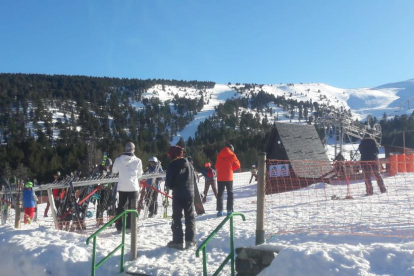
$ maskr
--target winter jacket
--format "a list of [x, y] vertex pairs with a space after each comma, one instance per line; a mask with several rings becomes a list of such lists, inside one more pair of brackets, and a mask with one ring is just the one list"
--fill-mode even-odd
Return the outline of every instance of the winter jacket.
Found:
[[361, 157], [361, 161], [373, 161], [378, 160], [378, 156], [379, 152], [378, 145], [374, 139], [372, 138], [363, 138], [358, 148], [359, 152], [360, 150]]
[[168, 167], [166, 174], [166, 183], [167, 187], [173, 191], [173, 198], [188, 199], [194, 199], [194, 185], [197, 185], [197, 177], [195, 173], [194, 169], [191, 163], [187, 159], [183, 158], [177, 158], [172, 161]]
[[[206, 178], [204, 179], [209, 180], [213, 179], [214, 180], [216, 178], [217, 174], [215, 170], [213, 168], [209, 167], [209, 168], [204, 168], [201, 173], [202, 173], [202, 175]], [[212, 172], [213, 173], [213, 177], [209, 177], [207, 174], [207, 172], [210, 168]]]
[[240, 168], [240, 163], [236, 156], [228, 147], [224, 147], [217, 156], [216, 162], [215, 166], [217, 171], [217, 181], [233, 181], [233, 171], [234, 171]]
[[34, 192], [31, 188], [24, 188], [23, 191], [23, 207], [26, 208], [35, 207], [35, 201], [37, 201], [37, 198]]
[[121, 156], [117, 157], [113, 165], [112, 172], [113, 174], [119, 173], [119, 177], [117, 189], [119, 191], [126, 192], [139, 191], [139, 177], [141, 177], [143, 173], [142, 168], [142, 163], [140, 159], [136, 157], [133, 153], [123, 153]]
[[[163, 171], [161, 164], [162, 163], [157, 163], [154, 167], [148, 166], [148, 171], [147, 169], [146, 173], [153, 174], [158, 173], [162, 173]], [[156, 183], [156, 186], [159, 190], [160, 188], [160, 182], [162, 181], [162, 177], [155, 179]], [[152, 182], [153, 178], [148, 178], [146, 181], [146, 182], [148, 185], [152, 185]], [[150, 188], [148, 187], [147, 189], [149, 190]]]

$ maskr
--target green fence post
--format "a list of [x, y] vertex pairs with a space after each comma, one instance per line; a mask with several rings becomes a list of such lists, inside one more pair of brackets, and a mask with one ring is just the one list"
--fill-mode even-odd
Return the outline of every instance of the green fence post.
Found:
[[124, 272], [124, 257], [125, 239], [126, 224], [127, 218], [127, 213], [125, 213], [122, 218], [123, 227], [122, 232], [122, 240], [121, 257], [121, 273]]
[[233, 230], [234, 232], [233, 223], [233, 216], [231, 216], [230, 221], [230, 240], [231, 254], [230, 252], [231, 258], [231, 275], [233, 276], [235, 275], [235, 271], [234, 266], [235, 265], [234, 260], [234, 235]]
[[96, 235], [93, 239], [93, 247], [92, 262], [92, 276], [95, 276], [95, 271], [96, 267], [95, 269], [96, 257]]

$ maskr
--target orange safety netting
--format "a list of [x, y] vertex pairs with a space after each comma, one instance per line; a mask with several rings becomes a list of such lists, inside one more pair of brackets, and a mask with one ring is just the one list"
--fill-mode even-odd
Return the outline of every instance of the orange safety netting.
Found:
[[363, 235], [414, 236], [414, 209], [414, 173], [403, 171], [400, 163], [404, 162], [405, 168], [414, 166], [413, 159], [404, 157], [397, 164], [397, 170], [395, 174], [390, 173], [391, 166], [374, 162], [339, 161], [335, 162], [300, 160], [267, 160], [265, 219], [266, 233], [270, 235], [278, 233], [296, 232], [359, 234]]

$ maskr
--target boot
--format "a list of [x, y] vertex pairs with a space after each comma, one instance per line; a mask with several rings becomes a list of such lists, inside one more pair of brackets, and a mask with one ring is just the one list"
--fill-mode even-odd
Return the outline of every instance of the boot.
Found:
[[185, 248], [186, 250], [189, 249], [193, 248], [197, 246], [197, 243], [193, 241], [186, 241], [185, 244]]
[[170, 241], [167, 245], [167, 247], [177, 249], [182, 250], [184, 249], [183, 244], [184, 243], [179, 243], [172, 241]]

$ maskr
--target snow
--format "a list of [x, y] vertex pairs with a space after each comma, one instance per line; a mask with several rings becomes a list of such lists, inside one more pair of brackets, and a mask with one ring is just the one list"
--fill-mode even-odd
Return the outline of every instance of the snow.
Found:
[[[336, 233], [289, 232], [276, 234], [269, 238], [264, 246], [280, 251], [270, 267], [262, 271], [262, 275], [414, 275], [414, 241], [412, 237], [401, 237], [378, 235], [358, 235], [344, 232]], [[89, 275], [91, 270], [92, 245], [86, 245], [86, 239], [97, 229], [92, 227], [81, 233], [71, 233], [53, 229], [50, 218], [41, 217], [38, 222], [23, 226], [20, 230], [13, 229], [12, 222], [0, 227], [0, 270], [2, 276], [15, 275]], [[304, 101], [309, 100], [320, 102], [320, 95], [325, 96], [322, 101], [338, 107], [350, 108], [356, 116], [363, 119], [369, 114], [380, 118], [385, 111], [390, 112], [388, 117], [411, 113], [410, 105], [414, 80], [384, 85], [376, 88], [344, 89], [322, 84], [266, 85], [254, 88], [257, 93], [261, 88], [266, 92], [293, 98]], [[159, 217], [138, 221], [138, 259], [129, 262], [130, 237], [127, 233], [126, 258], [126, 270], [151, 275], [202, 275], [202, 258], [196, 258], [194, 250], [178, 251], [165, 246], [171, 238], [170, 220]], [[247, 216], [244, 223], [240, 217], [235, 217], [235, 247], [254, 246], [256, 223], [256, 183], [248, 184], [250, 173], [237, 173], [234, 181], [235, 209]], [[198, 125], [214, 113], [214, 107], [232, 97], [244, 96], [235, 93], [235, 88], [243, 86], [225, 85], [218, 84], [212, 89], [205, 89], [205, 101], [209, 100], [191, 123], [184, 128], [172, 142], [176, 143], [181, 136], [186, 140], [195, 133]], [[229, 235], [227, 226], [215, 236], [207, 248], [208, 273], [212, 274], [229, 253]], [[223, 219], [216, 217], [215, 200], [211, 190], [205, 205], [206, 214], [196, 217], [196, 240], [200, 245]], [[276, 227], [293, 226], [297, 218], [308, 214], [296, 204], [280, 206], [280, 198], [276, 196], [266, 196], [266, 205], [274, 212], [286, 211], [285, 221]], [[406, 196], [392, 199], [384, 204], [380, 195], [370, 198], [370, 206], [380, 206], [390, 214], [395, 203], [404, 204], [410, 210], [414, 196], [414, 178], [408, 182], [405, 190]], [[192, 88], [182, 88], [157, 86], [148, 90], [144, 97], [158, 97], [163, 100], [173, 99], [175, 94], [184, 97], [198, 97], [199, 91]], [[97, 250], [97, 261], [101, 260], [122, 241], [114, 228], [108, 228], [98, 237]], [[119, 275], [120, 265], [120, 252], [118, 252], [97, 270], [97, 275]], [[284, 193], [286, 197], [301, 193], [309, 194], [313, 190], [330, 190], [322, 183], [317, 183], [305, 189]], [[364, 208], [363, 199], [357, 199], [339, 206], [339, 211], [345, 211], [351, 205], [357, 210]], [[322, 218], [334, 212], [327, 212], [326, 206], [317, 206], [313, 215], [317, 218]], [[309, 228], [317, 228], [319, 219], [306, 221]], [[328, 146], [328, 155], [331, 161], [334, 157], [333, 148]], [[357, 144], [343, 145], [349, 150], [356, 151]], [[230, 266], [226, 265], [221, 275], [230, 275]], [[364, 183], [353, 183], [359, 192]], [[39, 204], [39, 213], [42, 214], [46, 204]], [[135, 101], [134, 106], [138, 109], [143, 107], [142, 103]], [[352, 221], [340, 224], [345, 227], [351, 228]], [[203, 190], [204, 181], [200, 181], [198, 189]], [[382, 219], [377, 216], [375, 221], [381, 225]], [[282, 112], [277, 107], [271, 106], [276, 112]], [[394, 178], [392, 183], [399, 183], [398, 178]], [[279, 119], [286, 119], [283, 115], [279, 113]], [[54, 116], [63, 117], [57, 111]], [[273, 224], [272, 220], [264, 224]], [[411, 221], [406, 227], [412, 227]], [[268, 227], [266, 233], [271, 234]]]
[[224, 85], [216, 84], [213, 89], [207, 89], [207, 95], [212, 95], [208, 102], [204, 106], [201, 111], [194, 116], [194, 120], [188, 124], [184, 129], [179, 132], [177, 136], [174, 137], [171, 143], [173, 145], [177, 144], [181, 137], [186, 141], [187, 141], [189, 137], [194, 137], [194, 133], [195, 133], [199, 124], [209, 118], [215, 111], [214, 107], [220, 105], [218, 104], [223, 103], [228, 99], [233, 97], [236, 98], [240, 95], [235, 93], [237, 92], [229, 87], [230, 86]]
[[[414, 275], [414, 240], [410, 237], [396, 237], [381, 235], [357, 235], [352, 232], [340, 234], [327, 233], [295, 232], [272, 234], [268, 225], [265, 232], [269, 238], [263, 247], [281, 250], [270, 266], [259, 275]], [[39, 224], [23, 225], [21, 230], [15, 230], [10, 225], [0, 226], [0, 261], [1, 275], [89, 275], [91, 269], [92, 245], [86, 245], [86, 240], [96, 229], [91, 228], [82, 233], [71, 233], [52, 229], [50, 226], [39, 226], [44, 218], [40, 218]], [[160, 214], [155, 218], [138, 221], [138, 259], [129, 262], [130, 237], [127, 233], [126, 259], [126, 271], [144, 273], [148, 275], [202, 275], [202, 258], [197, 258], [194, 250], [179, 251], [165, 247], [171, 239], [170, 219], [163, 219]], [[243, 222], [239, 216], [234, 218], [235, 246], [254, 246], [256, 222], [256, 183], [249, 184], [250, 173], [236, 173], [234, 187], [235, 201], [235, 210], [244, 214], [247, 220]], [[209, 275], [213, 273], [229, 253], [229, 225], [219, 231], [207, 248], [207, 259]], [[223, 219], [216, 216], [214, 195], [210, 189], [205, 207], [206, 214], [196, 217], [196, 239], [199, 245], [204, 241]], [[97, 252], [97, 261], [101, 260], [122, 241], [114, 228], [107, 229], [98, 237]], [[304, 210], [297, 205], [280, 207], [280, 195], [267, 195], [266, 206], [270, 208], [276, 208], [274, 212], [288, 212], [300, 216]], [[120, 253], [118, 252], [97, 270], [97, 275], [119, 275]], [[310, 194], [312, 190], [327, 189], [323, 183], [317, 183], [308, 188], [282, 194], [287, 197], [296, 193]], [[344, 211], [350, 203], [357, 209], [364, 208], [364, 199], [355, 198], [352, 202], [340, 201], [331, 201], [338, 205], [343, 203]], [[407, 209], [411, 205], [414, 194], [414, 189], [409, 189], [406, 196], [397, 199], [407, 202]], [[283, 216], [284, 221], [277, 222], [281, 228], [285, 224], [294, 224], [295, 215]], [[381, 195], [368, 198], [374, 207], [380, 203]], [[324, 216], [328, 207], [324, 205], [318, 210], [318, 216]], [[230, 275], [230, 267], [228, 263], [221, 275]], [[320, 219], [306, 221], [306, 223], [313, 223], [317, 226]], [[41, 215], [45, 204], [39, 204]], [[205, 185], [202, 180], [199, 184], [199, 190]], [[390, 198], [393, 193], [390, 185]], [[364, 186], [362, 182], [354, 185]], [[390, 201], [387, 206], [393, 206]], [[389, 183], [398, 183], [394, 180]]]

